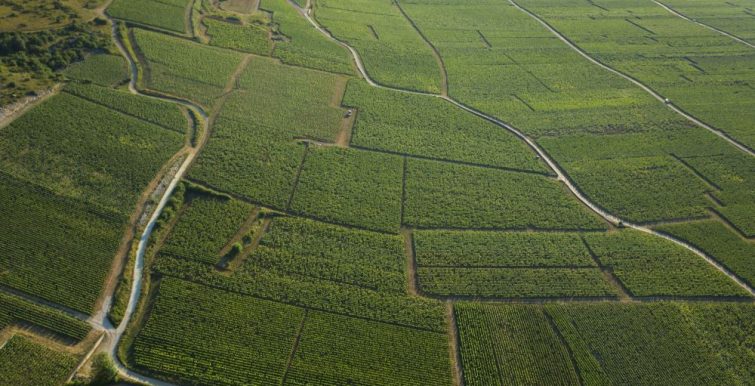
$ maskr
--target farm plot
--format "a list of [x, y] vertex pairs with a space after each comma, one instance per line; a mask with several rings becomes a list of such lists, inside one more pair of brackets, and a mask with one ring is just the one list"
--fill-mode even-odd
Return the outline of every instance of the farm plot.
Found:
[[272, 13], [274, 26], [273, 37], [275, 49], [272, 56], [281, 59], [284, 63], [343, 74], [353, 74], [352, 60], [348, 51], [344, 48], [326, 38], [318, 31], [290, 4], [285, 0], [262, 0], [259, 8]]
[[615, 275], [634, 296], [748, 296], [746, 292], [733, 281], [698, 256], [686, 249], [669, 241], [631, 230], [622, 231], [608, 234], [585, 234], [585, 240], [603, 265], [610, 267]]
[[318, 310], [440, 332], [444, 332], [446, 328], [444, 317], [444, 305], [438, 301], [388, 292], [380, 292], [349, 284], [303, 277], [295, 274], [289, 275], [260, 268], [254, 265], [251, 259], [247, 259], [240, 269], [230, 276], [220, 275], [213, 266], [183, 259], [176, 259], [166, 255], [160, 255], [154, 268], [155, 272], [167, 276], [180, 278], [243, 294]]
[[590, 230], [605, 229], [605, 225], [591, 212], [568, 194], [565, 188], [556, 180], [541, 176], [501, 171], [487, 168], [475, 167], [430, 161], [409, 159], [406, 177], [405, 223], [421, 228], [524, 229], [528, 228], [569, 230], [580, 229]]
[[337, 97], [336, 76], [321, 72], [277, 64], [274, 60], [254, 58], [239, 80], [241, 89], [229, 96], [216, 122], [210, 139], [190, 173], [191, 178], [204, 182], [219, 189], [230, 191], [247, 197], [265, 206], [281, 209], [285, 209], [291, 196], [297, 174], [306, 150], [304, 145], [296, 143], [296, 139], [306, 138], [332, 142], [337, 134], [343, 114], [341, 109], [331, 105], [331, 100]]
[[181, 34], [185, 33], [186, 8], [191, 0], [115, 0], [107, 10], [108, 15], [113, 17], [135, 23], [156, 27]]
[[568, 348], [561, 343], [556, 331], [549, 325], [548, 318], [541, 307], [528, 305], [496, 305], [473, 303], [456, 303], [454, 309], [458, 325], [465, 384], [470, 386], [500, 384], [504, 385], [525, 384], [538, 384], [561, 385], [581, 383], [578, 372], [570, 362]]
[[722, 204], [715, 209], [729, 221], [743, 234], [750, 237], [755, 235], [755, 159], [747, 155], [731, 150], [720, 155], [708, 156], [694, 156], [683, 158], [682, 161], [708, 181], [715, 189], [712, 193]]
[[77, 341], [83, 340], [92, 329], [87, 323], [74, 318], [57, 310], [32, 303], [16, 296], [0, 292], [0, 330], [15, 325], [31, 325], [43, 328], [64, 337]]
[[704, 221], [678, 224], [667, 224], [655, 228], [658, 230], [673, 235], [694, 245], [712, 256], [752, 286], [755, 285], [755, 244], [745, 241], [717, 220]]
[[75, 63], [68, 67], [63, 73], [69, 78], [82, 82], [91, 82], [103, 86], [109, 87], [127, 81], [128, 77], [127, 67], [123, 57], [106, 54], [101, 55], [91, 55], [81, 62]]
[[590, 197], [608, 210], [630, 221], [639, 222], [648, 222], [664, 220], [706, 217], [707, 213], [706, 209], [711, 203], [704, 195], [709, 188], [682, 164], [670, 157], [641, 157], [633, 158], [602, 160], [594, 160], [566, 163], [564, 167], [570, 175], [585, 192]]
[[300, 308], [239, 295], [166, 277], [160, 283], [158, 296], [148, 320], [136, 338], [133, 348], [133, 363], [137, 368], [145, 369], [170, 379], [203, 384], [222, 385], [253, 384], [275, 384], [281, 381], [304, 312]]
[[420, 231], [414, 231], [414, 241], [417, 264], [424, 267], [476, 267], [480, 268], [545, 267], [594, 267], [597, 266], [578, 233], [497, 232], [463, 231]]
[[215, 99], [222, 95], [229, 78], [241, 61], [243, 54], [235, 52], [202, 45], [191, 41], [141, 29], [132, 29], [138, 49], [146, 62], [141, 65], [146, 66], [145, 83], [147, 88], [195, 101], [205, 107], [211, 107]]
[[345, 228], [294, 217], [276, 217], [252, 256], [248, 259], [246, 268], [254, 267], [296, 277], [314, 278], [331, 281], [338, 284], [353, 285], [378, 291], [404, 293], [406, 289], [406, 279], [404, 273], [405, 259], [401, 237]]
[[16, 335], [10, 338], [0, 349], [0, 384], [19, 386], [53, 386], [63, 384], [76, 366], [78, 360], [75, 356], [55, 351], [24, 337]]
[[[573, 353], [573, 357], [585, 382], [592, 384], [644, 384], [735, 383], [732, 373], [747, 377], [753, 363], [752, 356], [728, 363], [722, 361], [721, 354], [736, 355], [744, 352], [731, 340], [731, 333], [752, 334], [753, 326], [751, 322], [741, 323], [736, 317], [731, 318], [727, 309], [735, 309], [734, 316], [754, 311], [752, 305], [722, 304], [717, 306], [725, 317], [709, 319], [712, 315], [708, 314], [705, 321], [717, 325], [704, 335], [692, 325], [687, 314], [700, 315], [699, 310], [713, 306], [705, 304], [685, 303], [616, 304], [599, 303], [597, 304], [549, 305], [544, 307]], [[719, 350], [711, 349], [718, 346]]]
[[176, 225], [171, 232], [162, 248], [162, 252], [185, 258], [192, 259], [210, 264], [217, 264], [221, 259], [220, 253], [225, 244], [232, 238], [252, 212], [253, 206], [238, 200], [201, 196], [191, 200], [182, 213]]
[[487, 298], [517, 298], [616, 297], [616, 292], [606, 280], [598, 268], [486, 268], [467, 267], [451, 268], [447, 267], [439, 268], [434, 267], [426, 268], [420, 266], [417, 270], [417, 281], [422, 293], [444, 297]]
[[162, 127], [182, 134], [186, 134], [187, 118], [175, 104], [155, 99], [150, 99], [100, 86], [80, 83], [71, 83], [65, 86], [64, 91], [91, 102], [99, 104], [124, 114]]
[[52, 190], [56, 193], [85, 201], [94, 206], [125, 215], [130, 214], [139, 196], [161, 167], [182, 145], [183, 139], [180, 134], [167, 131], [153, 124], [116, 112], [101, 105], [65, 93], [49, 99], [14, 121], [0, 132], [0, 170], [25, 180], [33, 181]]
[[423, 0], [401, 1], [407, 13], [438, 50], [443, 58], [448, 75], [449, 93], [460, 101], [508, 122], [532, 136], [595, 133], [607, 134], [646, 131], [656, 129], [671, 130], [689, 125], [629, 82], [594, 66], [555, 38], [537, 22], [508, 4], [493, 0], [471, 2], [460, 0], [438, 2]]
[[0, 173], [0, 211], [3, 215], [3, 230], [0, 234], [0, 283], [86, 313], [90, 313], [100, 292], [119, 243], [126, 220], [124, 216], [97, 209], [90, 204], [55, 195], [44, 189], [21, 181]]
[[751, 65], [755, 53], [748, 47], [728, 37], [673, 15], [654, 3], [627, 1], [599, 2], [606, 12], [586, 2], [575, 0], [559, 2], [557, 6], [541, 0], [525, 0], [520, 3], [543, 18], [587, 52], [605, 63], [636, 78], [654, 88], [690, 114], [723, 131], [749, 147], [755, 146], [755, 135], [750, 128], [755, 116], [755, 111], [749, 107], [755, 102], [755, 92], [744, 79], [752, 79], [755, 73]]
[[307, 154], [300, 175], [298, 185], [291, 204], [292, 211], [336, 223], [351, 225], [381, 231], [397, 233], [401, 224], [402, 186], [402, 161], [400, 157], [378, 153], [362, 152], [349, 149], [312, 147]]
[[210, 44], [216, 46], [243, 51], [260, 55], [269, 55], [273, 47], [273, 43], [270, 39], [270, 33], [268, 29], [263, 26], [254, 24], [246, 25], [242, 25], [223, 21], [211, 18], [206, 18], [202, 21], [207, 27], [207, 33], [210, 37]]
[[448, 339], [445, 334], [403, 327], [372, 321], [319, 312], [309, 312], [306, 316], [301, 333], [301, 340], [292, 358], [291, 367], [286, 378], [286, 385], [333, 384], [406, 385], [453, 385], [448, 349]]
[[547, 173], [546, 167], [523, 142], [507, 131], [480, 118], [474, 116], [440, 99], [374, 88], [361, 81], [351, 80], [348, 85], [343, 104], [359, 109], [353, 131], [352, 146], [436, 159], [446, 159], [454, 161]]
[[715, 0], [711, 1], [705, 0], [664, 0], [663, 3], [680, 13], [694, 20], [719, 29], [736, 36], [755, 45], [755, 27], [752, 23], [752, 2], [748, 0]]
[[316, 12], [317, 20], [339, 39], [346, 42], [358, 51], [366, 66], [366, 70], [377, 82], [388, 86], [424, 92], [441, 93], [442, 73], [430, 47], [405, 18], [396, 4], [389, 0], [329, 0], [317, 2]]

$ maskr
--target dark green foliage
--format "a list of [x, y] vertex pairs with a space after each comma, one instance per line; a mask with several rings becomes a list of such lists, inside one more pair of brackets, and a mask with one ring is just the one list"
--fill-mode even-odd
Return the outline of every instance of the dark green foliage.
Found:
[[72, 65], [66, 69], [64, 73], [67, 77], [84, 83], [89, 82], [104, 86], [111, 86], [125, 82], [128, 80], [129, 75], [127, 71], [126, 61], [123, 57], [114, 55], [105, 55], [100, 54], [88, 56], [83, 62]]
[[67, 338], [77, 341], [84, 339], [89, 333], [91, 328], [87, 323], [74, 318], [60, 311], [33, 303], [16, 296], [4, 293], [0, 293], [0, 330], [16, 325], [22, 325], [29, 324], [34, 326], [43, 328]]
[[77, 358], [71, 355], [55, 351], [21, 336], [12, 336], [0, 350], [0, 384], [18, 386], [54, 386], [62, 384], [77, 364]]

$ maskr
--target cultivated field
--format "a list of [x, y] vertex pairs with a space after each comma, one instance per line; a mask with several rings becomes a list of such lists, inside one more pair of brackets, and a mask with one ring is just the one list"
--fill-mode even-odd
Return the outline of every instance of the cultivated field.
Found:
[[[45, 19], [65, 26], [45, 41], [27, 25], [0, 35], [0, 69], [31, 71], [40, 60], [39, 78], [56, 85], [52, 92], [0, 118], [0, 302], [0, 385], [60, 385], [68, 381], [172, 385], [631, 385], [754, 384], [755, 290], [755, 134], [753, 0], [443, 0], [116, 0], [78, 4], [83, 13], [54, 21], [59, 10], [42, 10]], [[18, 6], [0, 1], [0, 21], [15, 20]], [[66, 57], [59, 64], [39, 46]], [[3, 91], [11, 80], [0, 73]]]

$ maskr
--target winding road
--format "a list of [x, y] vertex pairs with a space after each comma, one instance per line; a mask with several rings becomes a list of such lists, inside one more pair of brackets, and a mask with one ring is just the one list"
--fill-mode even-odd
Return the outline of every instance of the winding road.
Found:
[[697, 19], [691, 18], [674, 9], [674, 8], [656, 0], [651, 0], [656, 4], [663, 8], [674, 15], [688, 21], [696, 24], [713, 31], [728, 37], [737, 41], [752, 48], [755, 48], [755, 45], [733, 34], [729, 33], [725, 31], [699, 21]]
[[521, 6], [513, 0], [508, 0], [511, 5], [522, 12], [528, 15], [542, 25], [560, 40], [590, 62], [604, 69], [629, 81], [642, 89], [669, 108], [697, 126], [704, 128], [751, 156], [755, 156], [755, 152], [745, 145], [737, 141], [727, 134], [701, 121], [683, 110], [672, 102], [667, 102], [667, 98], [657, 92], [649, 86], [629, 75], [615, 69], [605, 64], [594, 58], [539, 16], [525, 8]]
[[[445, 95], [427, 93], [401, 89], [381, 85], [371, 79], [359, 54], [353, 47], [335, 37], [315, 20], [312, 16], [311, 0], [304, 9], [290, 0], [289, 3], [293, 6], [308, 20], [310, 24], [329, 39], [344, 47], [350, 51], [359, 70], [360, 74], [368, 84], [374, 87], [410, 94], [430, 96], [443, 99], [456, 106], [474, 115], [509, 131], [525, 142], [528, 146], [540, 156], [556, 174], [558, 180], [563, 182], [566, 186], [577, 199], [605, 220], [615, 225], [630, 228], [668, 240], [689, 250], [705, 260], [712, 266], [727, 276], [745, 290], [752, 296], [755, 296], [755, 290], [716, 260], [699, 249], [681, 240], [638, 224], [631, 223], [609, 213], [593, 202], [582, 193], [564, 171], [559, 166], [535, 141], [528, 137], [520, 130], [492, 116], [486, 114]], [[571, 46], [593, 62], [636, 83], [663, 101], [662, 97], [627, 76], [601, 64], [585, 54], [563, 37], [561, 38]], [[519, 7], [513, 1], [509, 0], [514, 6], [529, 14], [529, 12]], [[744, 150], [753, 153], [749, 149], [739, 146]], [[737, 144], [726, 137], [732, 144]], [[552, 32], [559, 33], [549, 27]], [[541, 21], [544, 25], [548, 26], [546, 22]]]

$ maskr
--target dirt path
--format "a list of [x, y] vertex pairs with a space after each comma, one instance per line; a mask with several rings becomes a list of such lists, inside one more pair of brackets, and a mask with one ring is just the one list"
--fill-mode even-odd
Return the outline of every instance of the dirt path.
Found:
[[728, 37], [751, 48], [755, 48], [755, 44], [753, 44], [733, 34], [729, 33], [725, 31], [699, 21], [697, 19], [689, 17], [669, 6], [661, 2], [656, 0], [651, 0], [656, 4], [660, 6], [672, 14], [685, 20], [696, 24], [713, 31]]
[[401, 233], [404, 239], [404, 246], [406, 261], [407, 291], [410, 296], [419, 296], [419, 292], [417, 287], [416, 261], [413, 234], [411, 229], [406, 228], [401, 230]]
[[452, 302], [446, 302], [446, 317], [448, 321], [449, 337], [449, 354], [453, 368], [454, 384], [457, 386], [464, 386], [465, 384], [463, 372], [463, 365], [461, 361], [460, 342], [458, 334], [458, 328]]
[[[378, 88], [386, 89], [409, 94], [431, 96], [443, 99], [467, 112], [509, 131], [527, 144], [554, 172], [558, 180], [564, 183], [571, 193], [582, 203], [605, 220], [615, 226], [621, 226], [633, 229], [668, 240], [693, 252], [747, 291], [751, 296], [755, 296], [755, 290], [716, 260], [699, 249], [684, 241], [659, 232], [647, 227], [625, 221], [620, 218], [609, 213], [592, 201], [578, 189], [568, 176], [552, 158], [533, 140], [518, 129], [498, 119], [466, 105], [448, 96], [398, 89], [381, 85], [372, 80], [365, 70], [362, 60], [357, 51], [346, 43], [336, 38], [320, 25], [311, 15], [311, 0], [305, 9], [300, 8], [294, 2], [289, 1], [315, 28], [329, 39], [346, 48], [351, 52], [353, 56], [361, 75], [369, 85]], [[622, 74], [599, 63], [569, 43], [572, 47], [580, 52], [591, 61], [617, 74]], [[753, 154], [749, 149], [724, 136], [730, 143], [735, 144], [748, 153]], [[650, 89], [637, 82], [642, 87], [647, 91], [653, 93]], [[512, 0], [508, 0], [516, 7], [522, 9]], [[621, 75], [628, 79], [632, 79], [625, 75]], [[658, 94], [657, 98], [663, 99]], [[691, 116], [687, 119], [694, 120]], [[711, 128], [716, 133], [722, 134]], [[678, 112], [686, 116], [682, 111]], [[569, 41], [562, 37], [565, 42]], [[557, 33], [549, 27], [552, 32]]]
[[629, 81], [642, 89], [669, 108], [697, 126], [704, 128], [723, 139], [740, 150], [752, 156], [755, 156], [755, 152], [750, 148], [734, 139], [728, 134], [709, 125], [689, 114], [671, 102], [667, 103], [667, 99], [647, 85], [635, 78], [629, 75], [615, 69], [595, 59], [569, 39], [536, 14], [521, 6], [513, 0], [508, 0], [514, 7], [537, 21], [563, 42], [583, 57], [592, 63], [604, 69]]

